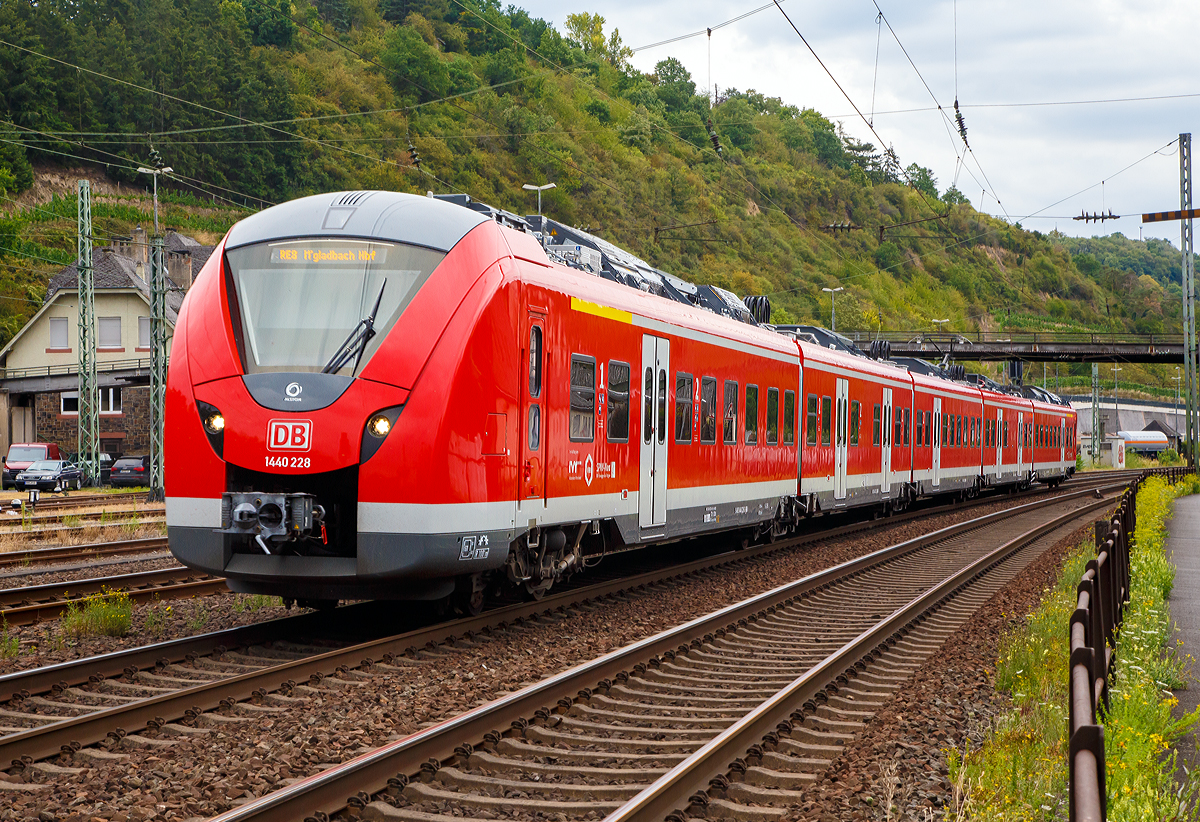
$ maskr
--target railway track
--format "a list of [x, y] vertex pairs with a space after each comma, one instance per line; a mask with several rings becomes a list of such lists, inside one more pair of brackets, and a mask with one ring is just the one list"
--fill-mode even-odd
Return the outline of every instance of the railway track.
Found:
[[102, 543], [96, 543], [43, 548], [32, 548], [0, 553], [0, 568], [28, 566], [102, 557], [149, 553], [168, 549], [168, 542], [166, 538], [144, 538]]
[[0, 620], [10, 626], [21, 626], [59, 617], [82, 598], [90, 595], [120, 591], [125, 593], [134, 603], [145, 603], [159, 600], [187, 598], [229, 592], [224, 579], [212, 577], [183, 567], [165, 569], [97, 578], [59, 582], [18, 588], [0, 589]]
[[[637, 588], [700, 573], [727, 572], [737, 564], [831, 535], [828, 531], [770, 545], [723, 554], [560, 593], [535, 603], [512, 604], [481, 615], [341, 647], [314, 647], [314, 643], [288, 643], [284, 637], [314, 636], [316, 626], [331, 627], [331, 614], [310, 614], [0, 677], [0, 697], [10, 700], [0, 712], [0, 761], [35, 760], [149, 727], [155, 735], [195, 733], [178, 722], [199, 719], [213, 709], [236, 713], [274, 707], [321, 687], [334, 687], [370, 676], [363, 671], [377, 665], [404, 665], [403, 657], [418, 655], [424, 647], [495, 629], [499, 626]], [[1094, 504], [1089, 487], [942, 530], [941, 539], [993, 527], [1018, 514], [1051, 506]], [[848, 533], [880, 525], [876, 523], [854, 523], [833, 531]], [[366, 606], [352, 606], [332, 613], [350, 620]], [[140, 743], [145, 735], [134, 733], [131, 740]], [[245, 699], [259, 703], [243, 709]]]
[[[43, 492], [36, 506], [36, 510], [47, 511], [102, 505], [112, 503], [145, 502], [148, 492], [113, 493], [98, 493], [86, 494], [76, 493], [53, 495], [49, 492]], [[0, 501], [9, 504], [13, 499], [28, 504], [28, 492], [8, 491], [0, 495]]]
[[594, 660], [250, 802], [217, 818], [221, 822], [297, 819], [346, 810], [361, 819], [417, 822], [517, 815], [579, 820], [603, 812], [609, 821], [711, 818], [778, 820], [897, 687], [988, 599], [1047, 547], [1074, 531], [1083, 519], [1114, 505], [1114, 498], [1088, 499], [1084, 493], [1026, 505], [903, 543], [749, 599]]
[[21, 517], [11, 513], [4, 519], [0, 519], [0, 527], [7, 525], [24, 528], [31, 527], [36, 531], [40, 526], [51, 525], [60, 525], [72, 518], [80, 522], [119, 525], [132, 516], [136, 516], [143, 520], [147, 518], [157, 519], [165, 516], [165, 507], [153, 504], [147, 504], [141, 509], [109, 509], [98, 511], [89, 511], [73, 512], [73, 509], [63, 509], [57, 513], [41, 514], [36, 512], [44, 509], [40, 503], [33, 514]]

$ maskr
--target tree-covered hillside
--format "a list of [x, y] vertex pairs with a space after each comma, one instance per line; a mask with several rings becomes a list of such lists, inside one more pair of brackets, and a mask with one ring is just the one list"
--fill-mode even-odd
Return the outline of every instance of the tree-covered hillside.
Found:
[[[518, 214], [533, 211], [535, 199], [521, 184], [557, 183], [543, 198], [546, 213], [595, 232], [679, 276], [749, 294], [770, 294], [778, 321], [826, 321], [830, 313], [825, 287], [840, 287], [838, 329], [930, 329], [932, 318], [950, 318], [951, 330], [1051, 329], [1159, 332], [1179, 329], [1178, 256], [1167, 243], [1104, 239], [1083, 241], [1031, 232], [975, 212], [957, 190], [944, 191], [919, 161], [854, 138], [800, 100], [781, 100], [729, 88], [710, 101], [676, 59], [664, 59], [649, 76], [630, 67], [623, 37], [596, 14], [568, 14], [562, 30], [494, 0], [98, 0], [87, 2], [4, 0], [0, 10], [0, 156], [0, 185], [11, 199], [34, 184], [32, 168], [85, 162], [125, 189], [149, 185], [135, 170], [157, 151], [177, 176], [162, 183], [181, 208], [207, 204], [212, 225], [231, 224], [246, 209], [323, 190], [366, 188], [465, 193]], [[36, 295], [37, 283], [17, 271], [44, 271], [73, 253], [69, 203], [61, 201], [51, 230], [31, 211], [0, 199], [0, 295]], [[2, 301], [0, 338], [30, 309], [28, 302]], [[113, 233], [149, 216], [140, 200], [110, 224]], [[879, 227], [938, 216], [943, 219], [890, 229], [880, 241]]]

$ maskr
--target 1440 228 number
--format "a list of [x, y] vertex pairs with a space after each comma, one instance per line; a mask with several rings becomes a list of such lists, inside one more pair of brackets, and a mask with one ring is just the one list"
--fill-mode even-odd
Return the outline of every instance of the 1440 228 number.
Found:
[[266, 468], [307, 468], [311, 467], [311, 460], [309, 457], [283, 456], [274, 456], [268, 455], [264, 458]]

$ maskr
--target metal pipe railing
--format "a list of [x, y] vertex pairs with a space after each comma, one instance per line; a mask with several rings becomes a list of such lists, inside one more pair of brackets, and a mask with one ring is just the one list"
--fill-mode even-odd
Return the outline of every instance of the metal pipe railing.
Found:
[[1069, 621], [1069, 819], [1073, 822], [1104, 822], [1107, 812], [1104, 729], [1097, 721], [1098, 709], [1108, 706], [1108, 681], [1113, 662], [1118, 631], [1130, 592], [1130, 544], [1137, 522], [1136, 495], [1143, 481], [1150, 475], [1164, 476], [1171, 484], [1180, 481], [1189, 469], [1181, 467], [1145, 470], [1122, 494], [1116, 510], [1108, 521], [1095, 522], [1096, 559], [1089, 561], [1077, 587], [1077, 606]]

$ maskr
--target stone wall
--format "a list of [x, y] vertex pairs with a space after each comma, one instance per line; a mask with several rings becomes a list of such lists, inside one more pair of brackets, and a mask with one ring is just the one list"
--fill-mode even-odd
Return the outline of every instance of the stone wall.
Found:
[[[121, 414], [100, 414], [100, 435], [102, 450], [115, 456], [122, 454], [138, 455], [149, 453], [149, 388], [144, 386], [121, 388]], [[37, 442], [56, 442], [64, 452], [75, 453], [78, 443], [78, 416], [61, 414], [61, 402], [59, 392], [36, 394], [35, 413]]]

